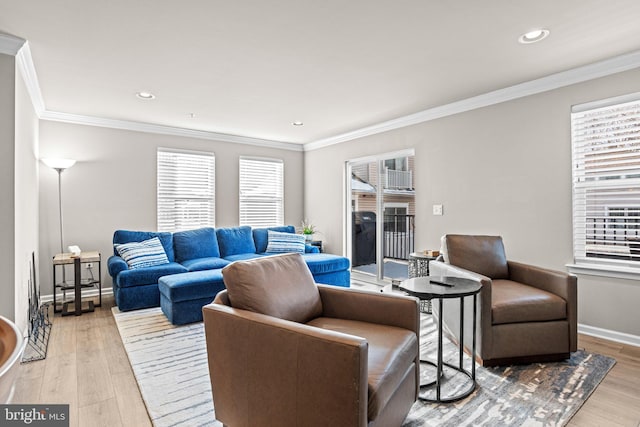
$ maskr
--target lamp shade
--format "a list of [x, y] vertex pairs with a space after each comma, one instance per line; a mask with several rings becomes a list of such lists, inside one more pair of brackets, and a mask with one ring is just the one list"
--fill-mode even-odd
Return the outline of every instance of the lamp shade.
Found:
[[76, 162], [76, 160], [70, 159], [48, 158], [42, 159], [42, 161], [49, 167], [58, 170], [64, 170], [69, 168], [73, 166]]

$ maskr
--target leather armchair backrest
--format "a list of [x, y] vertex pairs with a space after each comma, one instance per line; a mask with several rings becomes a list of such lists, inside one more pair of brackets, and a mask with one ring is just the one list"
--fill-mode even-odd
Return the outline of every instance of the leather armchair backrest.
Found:
[[501, 236], [450, 235], [445, 235], [448, 262], [453, 265], [488, 277], [492, 279], [509, 279], [509, 271], [503, 243]]
[[305, 323], [312, 319], [321, 315], [323, 311], [322, 303], [319, 292], [312, 275], [301, 254], [294, 253], [281, 255], [270, 256], [244, 261], [237, 261], [225, 267], [222, 271], [229, 301], [233, 307], [300, 323]]

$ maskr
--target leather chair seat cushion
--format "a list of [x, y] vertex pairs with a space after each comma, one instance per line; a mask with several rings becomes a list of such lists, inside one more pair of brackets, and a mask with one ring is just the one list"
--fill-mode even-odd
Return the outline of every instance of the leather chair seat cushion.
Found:
[[310, 321], [306, 324], [316, 327], [365, 338], [368, 343], [368, 420], [374, 420], [385, 407], [403, 380], [409, 367], [414, 363], [419, 351], [419, 344], [416, 334], [411, 331], [401, 328], [358, 321], [324, 317], [320, 317]]
[[552, 293], [527, 285], [509, 280], [492, 280], [492, 321], [493, 325], [502, 324], [560, 320], [567, 318], [567, 305], [564, 299]]
[[245, 261], [236, 261], [225, 267], [222, 271], [224, 283], [227, 289], [229, 300], [233, 307], [300, 323], [304, 323], [322, 314], [322, 303], [319, 292], [312, 275], [301, 254], [288, 254], [267, 256]]

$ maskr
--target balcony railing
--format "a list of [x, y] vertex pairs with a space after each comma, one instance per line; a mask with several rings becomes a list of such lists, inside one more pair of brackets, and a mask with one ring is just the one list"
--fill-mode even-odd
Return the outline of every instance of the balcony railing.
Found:
[[586, 237], [586, 257], [617, 259], [640, 261], [640, 219], [633, 218], [607, 217], [605, 218], [589, 218], [590, 229]]
[[409, 189], [413, 188], [412, 179], [412, 171], [405, 171], [391, 170], [385, 167], [385, 173], [383, 174], [384, 184], [384, 188], [399, 189]]
[[410, 253], [414, 252], [414, 215], [384, 215], [384, 257], [396, 259], [408, 260]]

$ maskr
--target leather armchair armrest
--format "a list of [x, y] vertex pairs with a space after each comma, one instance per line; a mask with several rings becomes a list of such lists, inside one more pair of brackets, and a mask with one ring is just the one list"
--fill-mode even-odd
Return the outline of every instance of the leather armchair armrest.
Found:
[[[267, 421], [273, 425], [342, 425], [365, 426], [367, 422], [367, 365], [368, 345], [365, 339], [279, 319], [218, 304], [211, 304], [203, 308], [203, 313], [210, 372], [217, 418], [226, 425], [247, 426], [268, 422], [263, 419], [257, 419], [258, 415], [268, 413], [274, 417]], [[318, 423], [319, 415], [323, 420]]]
[[446, 276], [464, 278], [479, 281], [482, 285], [482, 292], [483, 298], [488, 297], [489, 302], [491, 299], [491, 288], [492, 282], [490, 278], [474, 272], [440, 261], [431, 261], [429, 264], [430, 276]]
[[413, 331], [419, 336], [420, 332], [420, 325], [419, 302], [417, 298], [388, 293], [376, 293], [362, 290], [324, 285], [318, 285], [323, 306], [323, 316], [328, 317], [360, 321], [399, 327]]
[[107, 264], [109, 273], [114, 280], [121, 271], [128, 270], [128, 265], [124, 259], [117, 255], [113, 255], [109, 257]]
[[567, 316], [570, 328], [570, 351], [577, 351], [577, 276], [562, 272], [529, 265], [512, 261], [508, 261], [510, 279], [522, 283], [550, 292], [564, 299], [567, 303]]
[[552, 293], [559, 296], [568, 301], [576, 297], [577, 278], [573, 275], [566, 273], [549, 269], [542, 268], [508, 260], [509, 274], [511, 280], [529, 285]]
[[[479, 329], [477, 330], [479, 354], [487, 357], [491, 348], [493, 343], [492, 326], [492, 280], [485, 276], [453, 265], [439, 261], [431, 261], [429, 264], [430, 275], [435, 276], [448, 276], [464, 278], [478, 281], [482, 284], [482, 288], [478, 302]], [[433, 309], [437, 311], [435, 304]]]

